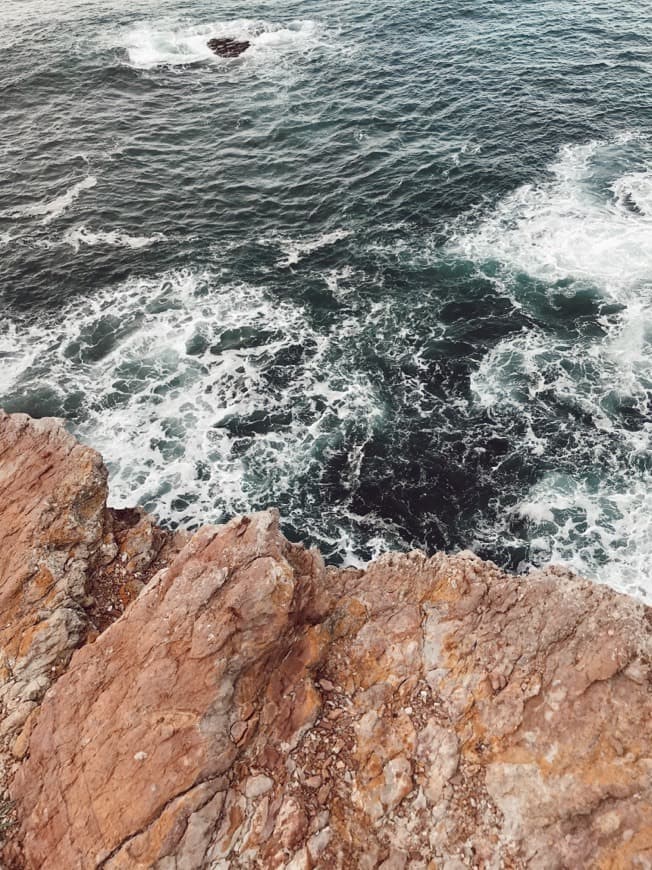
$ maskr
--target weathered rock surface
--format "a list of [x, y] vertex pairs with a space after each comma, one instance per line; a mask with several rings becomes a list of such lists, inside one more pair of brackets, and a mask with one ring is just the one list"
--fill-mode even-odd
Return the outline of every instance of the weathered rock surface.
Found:
[[[112, 624], [77, 651], [33, 714], [22, 761], [11, 786], [18, 822], [14, 862], [32, 868], [381, 868], [652, 868], [652, 630], [648, 607], [554, 568], [516, 579], [469, 554], [428, 558], [419, 553], [384, 556], [364, 571], [327, 568], [318, 553], [287, 542], [279, 531], [276, 513], [268, 512], [201, 529], [166, 563]], [[5, 432], [22, 425], [24, 442], [38, 456], [60, 437], [69, 448], [56, 456], [57, 471], [41, 477], [41, 499], [53, 498], [79, 462], [88, 479], [104, 481], [100, 459], [53, 426], [4, 419]], [[0, 575], [23, 603], [19, 615], [30, 612], [24, 593], [35, 577], [20, 567], [50, 551], [35, 526], [11, 534], [12, 568]], [[23, 516], [4, 449], [13, 436], [0, 435], [0, 479], [11, 492], [9, 519]], [[37, 512], [37, 475], [32, 475], [26, 518]], [[78, 509], [60, 523], [81, 536]], [[102, 504], [84, 513], [102, 530]], [[69, 496], [56, 502], [59, 511], [78, 504]], [[92, 560], [83, 563], [82, 573], [91, 584]], [[103, 531], [89, 550], [106, 545]], [[0, 503], [0, 528], [5, 529], [5, 506]], [[152, 539], [152, 525], [135, 539]]]
[[[30, 711], [34, 709], [53, 680], [67, 665], [73, 650], [83, 639], [88, 626], [84, 608], [87, 578], [94, 559], [102, 556], [106, 508], [106, 472], [97, 453], [80, 445], [60, 426], [52, 426], [49, 421], [31, 421], [28, 417], [0, 414], [0, 497], [2, 556], [0, 560], [0, 703], [2, 711], [1, 736], [11, 734], [24, 723]], [[113, 555], [107, 542], [107, 559]]]
[[[8, 415], [0, 411], [0, 718], [0, 780], [7, 777], [13, 757], [21, 758], [26, 751], [31, 717], [47, 689], [67, 667], [74, 649], [120, 614], [120, 600], [113, 600], [124, 585], [140, 584], [160, 553], [168, 538], [140, 511], [134, 512], [129, 529], [119, 513], [106, 510], [107, 475], [100, 456], [93, 450], [79, 444], [56, 420], [35, 421], [23, 415]], [[107, 594], [108, 577], [115, 581], [115, 594]], [[109, 610], [101, 613], [101, 599]], [[130, 597], [125, 589], [125, 604]]]
[[226, 57], [237, 57], [246, 51], [250, 46], [250, 41], [238, 41], [231, 38], [212, 38], [207, 44], [212, 51], [219, 56]]

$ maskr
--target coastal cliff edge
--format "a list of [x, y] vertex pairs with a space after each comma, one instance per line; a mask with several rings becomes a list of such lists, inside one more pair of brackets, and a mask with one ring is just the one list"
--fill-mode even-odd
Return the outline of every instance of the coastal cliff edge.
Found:
[[642, 603], [553, 566], [515, 577], [467, 552], [454, 555], [387, 554], [361, 570], [327, 567], [318, 551], [285, 540], [274, 509], [189, 533], [164, 532], [143, 510], [110, 510], [106, 469], [98, 452], [77, 442], [60, 421], [0, 413], [0, 837], [4, 868], [177, 868], [370, 868], [422, 870], [470, 868], [652, 868], [652, 611]]

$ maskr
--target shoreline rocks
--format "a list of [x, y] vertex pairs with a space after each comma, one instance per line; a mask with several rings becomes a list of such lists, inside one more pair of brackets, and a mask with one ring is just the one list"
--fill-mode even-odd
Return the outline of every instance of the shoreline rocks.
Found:
[[4, 846], [4, 866], [36, 868], [397, 868], [652, 867], [652, 611], [641, 603], [554, 567], [515, 578], [469, 553], [385, 555], [362, 570], [327, 567], [318, 553], [284, 539], [275, 510], [238, 518], [221, 527], [206, 526], [192, 536], [165, 534], [142, 511], [112, 512], [106, 508], [106, 472], [97, 453], [76, 443], [57, 421], [0, 414], [0, 523], [5, 565], [0, 569], [2, 756], [15, 819]]

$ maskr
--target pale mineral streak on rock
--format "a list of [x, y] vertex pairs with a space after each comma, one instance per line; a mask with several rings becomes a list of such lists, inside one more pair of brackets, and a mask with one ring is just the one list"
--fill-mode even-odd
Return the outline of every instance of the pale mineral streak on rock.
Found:
[[[327, 568], [318, 553], [286, 542], [273, 511], [240, 518], [164, 545], [153, 522], [141, 513], [114, 515], [105, 509], [106, 476], [98, 454], [77, 444], [57, 424], [3, 416], [0, 420], [0, 523], [8, 556], [0, 571], [2, 627], [4, 731], [12, 734], [16, 771], [11, 788], [18, 823], [13, 840], [5, 850], [6, 866], [36, 868], [156, 868], [160, 870], [211, 868], [373, 868], [419, 870], [470, 868], [628, 868], [652, 866], [651, 612], [640, 603], [555, 568], [514, 578], [469, 553], [386, 555], [362, 570]], [[100, 575], [100, 588], [114, 590], [95, 611], [84, 602]], [[77, 619], [69, 624], [52, 616], [59, 609]], [[62, 666], [48, 672], [54, 649]], [[38, 575], [45, 564], [53, 577]]]

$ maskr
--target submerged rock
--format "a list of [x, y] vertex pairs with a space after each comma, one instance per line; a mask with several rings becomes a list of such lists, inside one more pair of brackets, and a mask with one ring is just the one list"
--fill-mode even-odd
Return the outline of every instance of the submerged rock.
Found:
[[250, 46], [250, 41], [239, 41], [229, 38], [212, 38], [207, 44], [210, 49], [216, 54], [222, 57], [237, 57], [246, 51]]
[[[51, 679], [46, 697], [35, 696], [21, 762], [10, 787], [18, 824], [6, 863], [33, 868], [264, 868], [613, 867], [648, 866], [652, 828], [651, 611], [639, 602], [554, 568], [515, 578], [467, 553], [387, 555], [361, 570], [327, 568], [318, 553], [286, 541], [273, 511], [202, 528], [190, 539], [158, 552], [160, 569], [118, 618], [76, 652]], [[59, 528], [95, 528], [80, 535], [89, 554], [105, 544], [105, 474], [98, 455], [76, 445], [54, 422], [20, 420], [28, 462], [52, 467], [22, 492], [23, 475], [11, 417], [0, 431], [0, 473], [5, 497], [0, 504], [0, 530], [15, 552], [2, 585], [30, 582], [18, 566], [42, 561], [44, 543], [30, 517], [39, 502], [57, 504]], [[155, 527], [137, 514], [118, 518], [108, 539], [124, 551], [118, 562], [140, 570], [154, 549]], [[79, 497], [56, 498], [60, 480], [90, 479]], [[95, 569], [91, 558], [80, 569], [88, 584]], [[36, 613], [43, 603], [32, 597], [23, 605]]]

